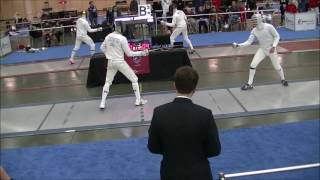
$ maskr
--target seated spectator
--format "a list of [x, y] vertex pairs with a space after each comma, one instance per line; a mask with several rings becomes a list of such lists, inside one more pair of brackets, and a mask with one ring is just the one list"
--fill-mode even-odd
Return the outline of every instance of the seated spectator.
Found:
[[[209, 29], [209, 17], [208, 15], [204, 15], [202, 16], [197, 16], [198, 20], [197, 19], [198, 28], [198, 32], [201, 33], [203, 32], [203, 29], [205, 33], [207, 33]], [[210, 12], [207, 12], [204, 8], [204, 6], [199, 6], [198, 11], [197, 11], [199, 15], [203, 14], [207, 14]]]
[[[217, 31], [215, 32], [222, 31], [223, 21], [223, 15], [216, 14], [218, 15], [214, 15], [210, 16], [209, 21], [210, 26], [212, 27], [211, 31]], [[219, 12], [216, 8], [216, 6], [213, 6], [211, 11], [209, 12], [212, 13], [219, 13]]]
[[297, 13], [297, 7], [294, 3], [293, 0], [290, 0], [288, 4], [285, 9], [286, 12], [291, 13]]
[[[187, 19], [188, 29], [190, 33], [196, 33], [197, 29], [196, 28], [197, 22], [195, 18], [193, 17], [187, 17]], [[194, 12], [191, 10], [193, 9], [188, 6], [187, 5], [184, 9], [184, 11], [186, 16], [193, 15], [194, 15]]]
[[[233, 14], [229, 14], [228, 23], [230, 25], [235, 23], [238, 22], [239, 18], [239, 14], [237, 13], [231, 13]], [[234, 0], [232, 2], [231, 8], [230, 6], [229, 8], [229, 12], [239, 12], [240, 10], [240, 9], [236, 1]]]

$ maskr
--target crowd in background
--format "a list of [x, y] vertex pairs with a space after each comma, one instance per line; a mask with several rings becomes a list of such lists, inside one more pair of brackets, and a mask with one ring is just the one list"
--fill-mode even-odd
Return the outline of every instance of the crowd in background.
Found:
[[[284, 24], [284, 16], [285, 12], [296, 13], [296, 12], [315, 11], [319, 11], [319, 0], [282, 0], [275, 2], [268, 0], [264, 1], [262, 6], [257, 7], [257, 0], [211, 0], [194, 0], [190, 1], [176, 0], [172, 2], [178, 5], [178, 9], [183, 10], [188, 17], [188, 28], [190, 33], [206, 33], [212, 31], [221, 31], [246, 30], [246, 20], [251, 18], [254, 12], [243, 12], [245, 11], [264, 10], [279, 8], [276, 12], [280, 12], [281, 18], [280, 26]], [[82, 11], [74, 11], [46, 12], [51, 7], [45, 7], [39, 21], [42, 21], [37, 23], [29, 22], [26, 18], [22, 17], [16, 12], [13, 18], [16, 24], [14, 27], [8, 21], [6, 27], [8, 34], [12, 35], [17, 30], [21, 28], [28, 28], [32, 30], [43, 28], [66, 26], [74, 24], [74, 19], [64, 20], [59, 20], [62, 18], [76, 17]], [[112, 26], [115, 18], [122, 16], [133, 15], [138, 15], [138, 0], [131, 0], [128, 5], [119, 4], [115, 3], [113, 7], [106, 8], [102, 7], [96, 7], [94, 1], [90, 1], [86, 10], [88, 19], [92, 27], [98, 26], [98, 9], [104, 9], [105, 15], [105, 20], [102, 21], [104, 25]], [[29, 34], [34, 38], [41, 37], [45, 37], [46, 46], [51, 46], [53, 38], [59, 45], [61, 41], [62, 32], [70, 32], [72, 28], [63, 29], [57, 28], [52, 30], [36, 31]], [[151, 4], [153, 13], [155, 13], [157, 18], [163, 16], [162, 11], [161, 1], [147, 1], [148, 4]], [[169, 11], [166, 15], [167, 18], [173, 15], [172, 8], [169, 8]], [[226, 13], [231, 11], [232, 13], [227, 14], [211, 15], [214, 13]], [[278, 4], [278, 6], [272, 6], [272, 4]]]

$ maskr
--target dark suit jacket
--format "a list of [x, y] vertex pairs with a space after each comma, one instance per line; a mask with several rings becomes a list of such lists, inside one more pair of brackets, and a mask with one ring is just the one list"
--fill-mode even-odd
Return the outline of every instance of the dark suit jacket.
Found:
[[175, 98], [173, 102], [165, 104], [155, 108], [149, 130], [148, 148], [153, 153], [162, 154], [163, 158], [161, 164], [160, 174], [162, 180], [192, 180], [203, 180], [212, 179], [211, 171], [208, 159], [208, 157], [216, 156], [220, 154], [221, 148], [217, 129], [211, 110], [208, 109], [195, 104], [189, 99], [185, 98]]

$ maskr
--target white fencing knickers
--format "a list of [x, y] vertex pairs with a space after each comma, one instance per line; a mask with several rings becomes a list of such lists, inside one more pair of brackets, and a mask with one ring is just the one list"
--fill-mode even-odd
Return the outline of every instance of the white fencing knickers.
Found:
[[182, 33], [183, 37], [183, 38], [187, 43], [191, 49], [194, 49], [192, 44], [189, 38], [188, 39], [188, 35], [187, 26], [183, 26], [185, 27], [176, 27], [170, 37], [170, 42], [171, 46], [173, 46], [175, 41], [176, 37]]
[[132, 85], [136, 98], [137, 101], [140, 101], [141, 97], [140, 96], [140, 92], [138, 82], [138, 78], [134, 72], [130, 67], [124, 60], [122, 61], [115, 61], [109, 60], [108, 63], [106, 78], [104, 87], [103, 88], [102, 99], [103, 105], [105, 101], [109, 91], [109, 89], [112, 84], [114, 77], [119, 70], [123, 75], [131, 81]]
[[279, 73], [281, 80], [284, 80], [284, 75], [283, 70], [278, 60], [278, 57], [276, 51], [274, 53], [270, 53], [269, 55], [264, 52], [262, 48], [259, 48], [255, 54], [253, 59], [250, 65], [250, 69], [249, 76], [248, 84], [250, 84], [250, 86], [253, 82], [253, 79], [255, 74], [256, 68], [263, 59], [267, 56], [269, 56], [270, 59], [275, 70]]
[[76, 39], [75, 46], [72, 52], [70, 60], [71, 58], [73, 61], [76, 51], [78, 51], [79, 50], [82, 42], [86, 43], [90, 48], [90, 53], [92, 56], [95, 52], [95, 44], [91, 38], [87, 35], [83, 36], [77, 36]]

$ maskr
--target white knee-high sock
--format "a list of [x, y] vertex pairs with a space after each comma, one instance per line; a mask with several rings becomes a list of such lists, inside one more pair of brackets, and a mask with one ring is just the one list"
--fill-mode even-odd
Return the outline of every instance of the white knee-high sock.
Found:
[[140, 92], [139, 88], [139, 84], [137, 83], [132, 83], [132, 87], [136, 97], [136, 100], [139, 101], [141, 100]]
[[278, 73], [280, 76], [281, 80], [285, 80], [284, 73], [282, 67], [281, 67], [279, 71], [278, 69]]
[[191, 50], [192, 49], [193, 50], [194, 49], [192, 44], [189, 38], [185, 39], [185, 40], [188, 44]]
[[104, 104], [106, 100], [107, 96], [109, 92], [109, 87], [111, 86], [107, 83], [106, 83], [103, 88], [102, 95], [101, 103], [102, 102]]
[[249, 74], [248, 84], [251, 85], [252, 85], [256, 70], [257, 69], [251, 69], [250, 67]]
[[76, 51], [74, 50], [73, 49], [71, 55], [70, 59], [74, 60], [74, 58]]

